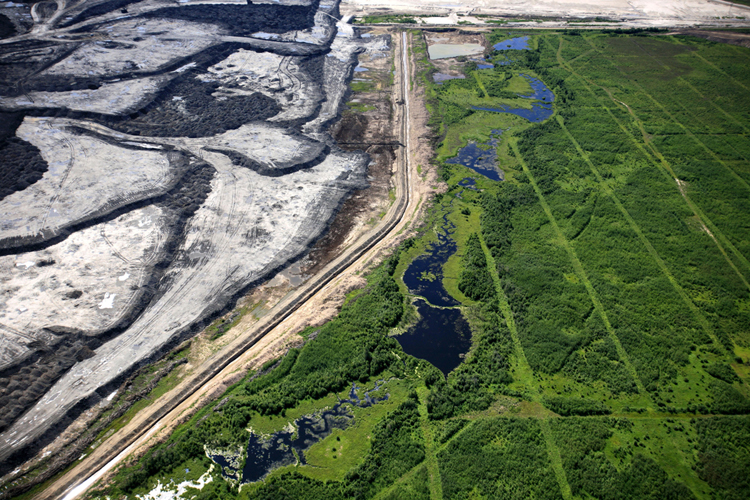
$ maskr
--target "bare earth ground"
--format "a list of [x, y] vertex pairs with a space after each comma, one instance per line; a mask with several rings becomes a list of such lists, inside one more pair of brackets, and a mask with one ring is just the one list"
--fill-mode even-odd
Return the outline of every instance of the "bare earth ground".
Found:
[[[392, 14], [405, 14], [426, 16], [417, 21], [424, 24], [455, 25], [462, 21], [481, 25], [487, 21], [477, 15], [505, 17], [510, 21], [533, 19], [529, 22], [509, 23], [521, 27], [554, 28], [566, 25], [565, 19], [586, 19], [607, 18], [621, 21], [617, 27], [640, 27], [679, 26], [691, 27], [698, 24], [722, 26], [747, 25], [745, 18], [750, 12], [750, 7], [714, 0], [669, 0], [657, 2], [646, 0], [612, 0], [590, 1], [545, 0], [530, 2], [519, 0], [459, 0], [442, 3], [423, 2], [419, 0], [345, 0], [340, 7], [343, 14], [356, 16]], [[547, 22], [537, 22], [545, 17]]]
[[706, 39], [711, 41], [741, 46], [750, 48], [750, 33], [742, 33], [726, 31], [712, 31], [691, 29], [677, 31], [669, 34], [680, 34], [693, 36]]

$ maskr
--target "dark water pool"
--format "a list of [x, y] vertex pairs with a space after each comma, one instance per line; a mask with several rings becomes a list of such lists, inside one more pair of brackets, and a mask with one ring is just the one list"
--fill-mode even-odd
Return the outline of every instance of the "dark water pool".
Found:
[[476, 184], [476, 180], [474, 179], [475, 178], [467, 177], [458, 182], [458, 185], [465, 188], [470, 190], [477, 191]]
[[[463, 317], [460, 309], [451, 307], [458, 306], [459, 302], [452, 298], [442, 284], [443, 273], [442, 269], [447, 261], [458, 249], [452, 235], [455, 231], [455, 225], [445, 215], [438, 233], [438, 241], [428, 248], [425, 255], [416, 258], [406, 270], [403, 280], [412, 294], [421, 296], [415, 302], [421, 319], [406, 332], [396, 337], [405, 352], [416, 357], [427, 360], [446, 374], [460, 364], [463, 355], [469, 350], [471, 343], [471, 334], [468, 323]], [[474, 179], [468, 178], [462, 180], [466, 189], [476, 189]]]
[[499, 51], [510, 50], [529, 50], [528, 41], [530, 36], [524, 36], [522, 37], [518, 37], [505, 40], [498, 43], [493, 46], [494, 49]]
[[455, 226], [448, 220], [446, 215], [443, 220], [443, 225], [438, 231], [438, 240], [427, 248], [426, 253], [418, 257], [412, 262], [404, 273], [403, 280], [410, 293], [423, 297], [432, 305], [447, 307], [458, 306], [459, 302], [449, 295], [442, 283], [443, 273], [442, 269], [446, 262], [457, 251], [457, 246], [452, 236], [455, 231]]
[[466, 79], [465, 75], [462, 74], [455, 76], [442, 73], [437, 73], [433, 74], [433, 81], [437, 83], [441, 83], [448, 80], [455, 79]]
[[493, 130], [489, 141], [483, 144], [479, 144], [475, 142], [470, 142], [464, 147], [460, 149], [457, 156], [446, 161], [446, 163], [463, 165], [488, 178], [496, 181], [500, 181], [504, 180], [504, 173], [496, 166], [496, 159], [497, 155], [496, 150], [502, 130]]
[[552, 103], [555, 99], [554, 93], [539, 79], [526, 75], [520, 75], [526, 78], [532, 88], [532, 94], [519, 94], [519, 97], [544, 101], [532, 103], [532, 109], [516, 108], [506, 105], [502, 105], [496, 108], [476, 106], [472, 106], [472, 109], [504, 113], [509, 113], [526, 119], [534, 123], [538, 123], [547, 119], [553, 114]]
[[416, 303], [421, 319], [405, 333], [396, 337], [405, 352], [416, 357], [427, 360], [439, 369], [446, 375], [460, 364], [464, 355], [471, 346], [471, 334], [470, 327], [459, 309], [442, 309], [433, 307], [422, 299], [417, 299]]
[[247, 449], [247, 457], [244, 467], [240, 470], [234, 467], [227, 458], [221, 455], [210, 455], [211, 459], [222, 467], [222, 475], [226, 478], [238, 480], [243, 484], [258, 481], [274, 469], [299, 462], [305, 464], [304, 451], [308, 449], [315, 443], [330, 435], [334, 429], [344, 429], [352, 424], [354, 418], [348, 406], [368, 407], [388, 399], [388, 394], [378, 398], [371, 397], [371, 393], [378, 391], [385, 382], [381, 380], [376, 383], [374, 388], [364, 392], [361, 398], [358, 393], [364, 390], [353, 383], [347, 399], [339, 400], [332, 409], [295, 419], [296, 431], [284, 430], [276, 432], [268, 438], [251, 433]]
[[477, 69], [490, 69], [494, 68], [494, 66], [493, 64], [485, 63], [478, 63], [477, 65]]
[[522, 74], [522, 76], [527, 79], [532, 88], [532, 94], [519, 95], [519, 97], [530, 99], [540, 100], [549, 103], [554, 102], [555, 96], [553, 92], [540, 80], [531, 76]]
[[502, 113], [509, 113], [526, 119], [534, 123], [538, 123], [547, 119], [553, 114], [553, 110], [551, 104], [543, 103], [533, 103], [531, 109], [517, 108], [513, 108], [506, 105], [502, 105], [496, 108], [476, 106], [472, 106], [472, 109]]

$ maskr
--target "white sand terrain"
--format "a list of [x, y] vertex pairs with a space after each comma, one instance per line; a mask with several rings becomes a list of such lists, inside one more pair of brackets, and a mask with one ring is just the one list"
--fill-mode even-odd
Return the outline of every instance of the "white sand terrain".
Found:
[[433, 16], [423, 22], [434, 24], [456, 24], [461, 20], [479, 23], [485, 22], [480, 18], [463, 19], [472, 15], [510, 16], [521, 18], [537, 17], [560, 18], [605, 18], [622, 20], [645, 26], [692, 26], [697, 24], [722, 25], [729, 23], [744, 24], [742, 17], [750, 17], [750, 7], [717, 0], [670, 0], [660, 1], [634, 0], [567, 1], [543, 0], [530, 2], [521, 0], [448, 0], [441, 2], [425, 2], [418, 0], [343, 0], [341, 8], [342, 14], [355, 15], [397, 13]]

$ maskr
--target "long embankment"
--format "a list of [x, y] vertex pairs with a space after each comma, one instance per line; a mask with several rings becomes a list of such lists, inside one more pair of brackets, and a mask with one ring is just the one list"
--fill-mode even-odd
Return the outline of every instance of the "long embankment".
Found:
[[313, 297], [340, 274], [355, 264], [369, 252], [390, 235], [398, 233], [407, 222], [407, 209], [413, 205], [411, 194], [411, 171], [409, 159], [409, 68], [406, 33], [402, 33], [402, 42], [400, 46], [401, 72], [397, 75], [399, 83], [393, 97], [397, 104], [394, 118], [399, 125], [400, 142], [403, 146], [399, 149], [396, 173], [396, 199], [378, 225], [369, 232], [361, 236], [358, 241], [330, 263], [298, 290], [277, 304], [271, 312], [260, 320], [252, 329], [206, 361], [200, 369], [163, 398], [145, 409], [125, 426], [68, 472], [36, 496], [37, 499], [60, 499], [71, 500], [83, 493], [100, 478], [133, 450], [144, 443], [168, 421], [184, 417], [184, 410], [202, 395], [208, 392], [211, 381], [227, 370], [231, 370], [233, 362]]

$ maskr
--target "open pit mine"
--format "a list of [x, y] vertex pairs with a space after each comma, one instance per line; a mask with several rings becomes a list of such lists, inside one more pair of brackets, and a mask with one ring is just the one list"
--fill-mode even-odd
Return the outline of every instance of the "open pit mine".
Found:
[[0, 464], [4, 475], [59, 432], [71, 418], [111, 393], [128, 373], [158, 357], [231, 305], [237, 296], [304, 254], [320, 236], [349, 194], [366, 186], [367, 155], [340, 150], [327, 130], [338, 117], [359, 53], [384, 40], [360, 37], [340, 19], [337, 0], [192, 1], [144, 0], [62, 1], [31, 3], [5, 3], [0, 16], [0, 385]]

